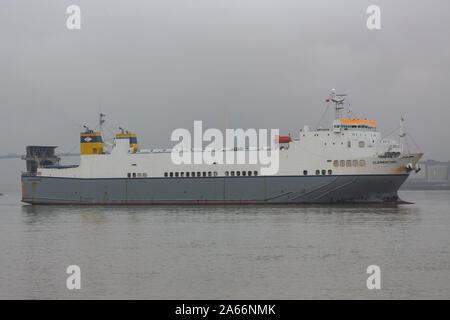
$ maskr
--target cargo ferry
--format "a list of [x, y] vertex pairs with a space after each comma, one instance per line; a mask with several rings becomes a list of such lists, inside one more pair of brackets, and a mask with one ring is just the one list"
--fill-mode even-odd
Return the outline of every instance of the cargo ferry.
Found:
[[[101, 114], [98, 132], [88, 128], [80, 134], [80, 160], [78, 165], [61, 165], [54, 146], [27, 146], [27, 171], [22, 173], [22, 201], [31, 204], [84, 205], [274, 205], [278, 204], [403, 203], [396, 192], [411, 173], [419, 171], [418, 162], [423, 153], [406, 153], [402, 144], [405, 137], [401, 120], [399, 139], [383, 137], [377, 128], [377, 122], [345, 116], [345, 96], [332, 91], [327, 101], [334, 106], [335, 117], [330, 128], [319, 128], [311, 130], [306, 125], [294, 136], [278, 137], [279, 169], [276, 174], [263, 174], [260, 164], [175, 164], [171, 158], [171, 149], [140, 150], [136, 134], [123, 131], [116, 134], [111, 147], [107, 148], [102, 137], [101, 126], [104, 120]], [[250, 154], [257, 151], [250, 148], [238, 149], [220, 150], [234, 155], [240, 152]], [[193, 153], [207, 151], [196, 149]]]

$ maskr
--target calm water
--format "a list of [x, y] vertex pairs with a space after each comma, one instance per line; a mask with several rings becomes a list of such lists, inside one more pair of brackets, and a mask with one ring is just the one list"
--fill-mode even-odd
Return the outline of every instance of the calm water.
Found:
[[[403, 199], [416, 202], [412, 205], [384, 207], [345, 206], [259, 207], [54, 207], [21, 205], [18, 201], [18, 194], [8, 193], [0, 198], [0, 298], [23, 298], [28, 299], [71, 298], [208, 299], [235, 299], [382, 298], [450, 298], [450, 191], [406, 191], [400, 193]], [[81, 267], [81, 291], [66, 290], [66, 267], [72, 263]], [[382, 290], [367, 290], [366, 285], [366, 267], [373, 264], [381, 266]]]

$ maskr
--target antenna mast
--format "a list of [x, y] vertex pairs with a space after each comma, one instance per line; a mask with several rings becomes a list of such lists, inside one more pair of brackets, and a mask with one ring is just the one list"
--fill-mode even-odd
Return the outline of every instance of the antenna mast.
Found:
[[335, 120], [338, 120], [343, 118], [344, 103], [346, 95], [347, 94], [336, 94], [336, 90], [334, 89], [332, 89], [330, 94], [330, 98], [329, 98], [334, 104], [335, 102]]
[[106, 115], [102, 113], [100, 113], [99, 116], [99, 131], [101, 134], [102, 130], [102, 126], [103, 124], [106, 120], [104, 118]]
[[405, 130], [405, 125], [404, 127], [405, 120], [402, 116], [400, 122], [399, 137], [399, 141], [401, 152], [403, 155], [404, 148], [404, 144], [406, 135]]

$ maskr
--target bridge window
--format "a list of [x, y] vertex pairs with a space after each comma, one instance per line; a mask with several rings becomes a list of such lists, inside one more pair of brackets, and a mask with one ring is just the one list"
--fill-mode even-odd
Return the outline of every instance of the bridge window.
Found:
[[253, 171], [253, 175], [256, 176], [258, 175], [258, 171]]
[[359, 147], [362, 148], [365, 146], [365, 142], [363, 141], [359, 141]]
[[184, 172], [180, 172], [180, 177], [184, 177]]
[[179, 173], [177, 172], [175, 172], [175, 177], [178, 177], [179, 175]]
[[225, 171], [225, 176], [229, 176], [229, 172], [227, 171]]
[[206, 177], [206, 172], [203, 172], [202, 176], [205, 177]]
[[358, 160], [353, 160], [353, 167], [358, 167]]
[[232, 171], [230, 172], [231, 176], [234, 176], [236, 174], [234, 173], [236, 172]]
[[137, 177], [136, 176], [136, 173], [133, 173], [133, 178]]
[[127, 177], [130, 178], [131, 178], [131, 173], [127, 173]]
[[333, 162], [333, 166], [335, 167], [339, 167], [339, 161], [338, 160], [334, 160]]
[[352, 165], [352, 161], [351, 160], [347, 160], [346, 163], [346, 167], [351, 167]]
[[186, 172], [186, 177], [190, 177], [190, 172]]
[[210, 170], [208, 173], [208, 177], [212, 177], [212, 172]]
[[201, 172], [197, 172], [197, 177], [201, 177]]
[[320, 175], [320, 170], [316, 170], [315, 174], [318, 175]]
[[366, 166], [366, 161], [364, 160], [360, 160], [359, 162], [359, 166], [364, 167]]
[[251, 176], [252, 175], [252, 171], [248, 171], [248, 176]]
[[328, 175], [332, 175], [332, 170], [328, 170]]
[[306, 175], [304, 176], [308, 175], [308, 171], [306, 170], [304, 170], [303, 173], [303, 175]]
[[170, 177], [173, 177], [173, 172], [170, 172], [169, 176], [170, 174]]
[[322, 170], [322, 175], [326, 175], [326, 170]]
[[340, 160], [340, 167], [345, 167], [345, 160]]
[[239, 176], [240, 176], [240, 171], [236, 171], [236, 175]]
[[246, 176], [246, 171], [242, 171], [242, 176]]

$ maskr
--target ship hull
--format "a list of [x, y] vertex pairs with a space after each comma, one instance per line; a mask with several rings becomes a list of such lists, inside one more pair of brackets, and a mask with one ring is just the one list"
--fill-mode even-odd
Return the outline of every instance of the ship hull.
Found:
[[287, 204], [366, 203], [404, 203], [396, 193], [409, 174], [378, 175], [337, 175], [315, 176], [268, 176], [246, 177], [170, 178], [67, 178], [56, 177], [22, 176], [22, 201], [31, 204], [86, 205], [223, 205], [233, 204], [240, 205], [246, 204], [265, 205]]

